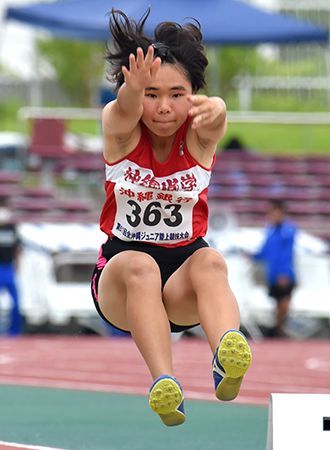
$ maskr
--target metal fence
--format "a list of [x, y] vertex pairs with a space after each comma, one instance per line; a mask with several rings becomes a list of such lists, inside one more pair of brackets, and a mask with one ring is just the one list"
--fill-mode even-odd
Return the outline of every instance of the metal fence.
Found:
[[[264, 95], [270, 93], [283, 99], [288, 98], [288, 104], [294, 97], [299, 101], [309, 100], [322, 111], [330, 111], [330, 45], [307, 44], [273, 45], [262, 45], [257, 48], [273, 61], [272, 68], [272, 73], [265, 74], [263, 66], [257, 67], [255, 76], [244, 76], [236, 77], [234, 84], [238, 91], [240, 110], [251, 109], [253, 93]], [[283, 13], [314, 24], [330, 29], [330, 0], [243, 0], [247, 3], [273, 11]]]
[[12, 77], [0, 76], [0, 103], [5, 103], [11, 101], [16, 101], [21, 104], [36, 105], [40, 105], [51, 104], [55, 105], [70, 106], [70, 100], [57, 83], [56, 81], [47, 79], [33, 80], [26, 80], [16, 79]]

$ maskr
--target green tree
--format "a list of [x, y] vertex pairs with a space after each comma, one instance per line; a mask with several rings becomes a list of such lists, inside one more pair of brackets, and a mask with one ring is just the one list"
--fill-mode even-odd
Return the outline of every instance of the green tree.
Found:
[[219, 47], [216, 51], [215, 55], [216, 61], [215, 61], [213, 56], [210, 61], [209, 74], [212, 70], [212, 78], [216, 75], [219, 81], [220, 95], [227, 95], [234, 90], [234, 78], [239, 75], [255, 75], [257, 70], [258, 56], [255, 47], [227, 46], [223, 47]]
[[104, 44], [57, 39], [39, 39], [37, 44], [39, 53], [54, 69], [56, 73], [56, 77], [60, 85], [76, 106], [90, 106], [92, 102], [95, 91], [95, 87], [100, 84], [101, 79], [104, 68]]

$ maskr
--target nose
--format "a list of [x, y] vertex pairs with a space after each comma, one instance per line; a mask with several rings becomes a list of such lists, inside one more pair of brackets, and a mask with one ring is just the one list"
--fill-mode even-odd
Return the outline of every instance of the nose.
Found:
[[158, 112], [160, 114], [168, 114], [171, 110], [171, 108], [170, 103], [168, 98], [161, 98], [159, 99]]

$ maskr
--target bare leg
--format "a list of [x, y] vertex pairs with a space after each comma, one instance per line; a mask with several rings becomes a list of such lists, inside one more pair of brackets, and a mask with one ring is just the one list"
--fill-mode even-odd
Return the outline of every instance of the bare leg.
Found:
[[214, 357], [212, 367], [216, 397], [223, 401], [230, 401], [237, 397], [243, 378], [251, 363], [251, 352], [245, 337], [235, 331], [226, 332], [239, 329], [240, 319], [238, 305], [228, 282], [227, 266], [223, 258], [216, 250], [209, 248], [203, 248], [195, 252], [177, 271], [168, 281], [164, 288], [164, 301], [170, 320], [178, 324], [192, 324], [200, 322], [209, 342]]
[[175, 324], [190, 325], [200, 322], [208, 339], [213, 354], [212, 369], [216, 397], [222, 401], [230, 401], [237, 397], [243, 378], [251, 363], [251, 351], [245, 337], [237, 332], [240, 322], [239, 309], [235, 298], [229, 286], [227, 272], [227, 267], [223, 258], [216, 250], [209, 248], [204, 248], [196, 251], [170, 278], [164, 286], [163, 294], [165, 306], [170, 320]]
[[216, 250], [209, 248], [204, 248], [195, 252], [177, 271], [168, 281], [164, 288], [164, 301], [170, 320], [175, 323], [188, 325], [200, 322], [204, 330], [213, 353], [214, 353], [222, 336], [228, 329], [239, 329], [240, 318], [238, 306], [234, 295], [229, 286], [227, 272], [227, 267], [223, 258]]
[[[217, 253], [209, 254], [202, 252], [191, 267], [192, 273], [193, 286], [196, 293], [197, 299], [198, 313], [201, 325], [204, 330], [209, 342], [212, 352], [214, 352], [222, 335], [229, 329], [239, 329], [240, 319], [238, 307], [235, 297], [229, 286], [227, 268], [224, 259]], [[203, 266], [204, 270], [199, 269]]]
[[173, 374], [170, 331], [167, 315], [162, 301], [161, 290], [161, 280], [158, 266], [152, 257], [144, 253], [132, 251], [126, 251], [117, 255], [108, 262], [101, 275], [99, 285], [99, 304], [102, 312], [114, 325], [130, 331], [135, 342], [147, 365], [154, 380], [162, 374]]
[[290, 303], [290, 297], [286, 297], [284, 298], [279, 299], [281, 300], [277, 300], [276, 323], [276, 330], [279, 336], [283, 335], [283, 329], [287, 315], [288, 315]]

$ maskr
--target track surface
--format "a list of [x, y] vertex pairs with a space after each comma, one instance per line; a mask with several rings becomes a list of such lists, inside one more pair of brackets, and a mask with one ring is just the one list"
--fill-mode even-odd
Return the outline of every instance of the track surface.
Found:
[[[151, 380], [144, 363], [131, 338], [69, 337], [25, 337], [14, 339], [0, 339], [0, 384], [42, 387], [51, 387], [78, 390], [147, 395]], [[270, 393], [278, 392], [295, 393], [330, 393], [330, 341], [312, 341], [300, 342], [279, 340], [277, 341], [250, 342], [253, 353], [253, 364], [244, 380], [240, 396], [232, 403], [243, 403], [249, 405], [268, 405]], [[214, 394], [210, 365], [212, 356], [205, 340], [193, 338], [181, 340], [173, 344], [173, 353], [175, 374], [182, 382], [186, 398], [192, 399], [216, 401]], [[25, 450], [56, 450], [46, 447], [28, 446], [0, 441], [0, 450], [20, 449]]]
[[[151, 382], [150, 376], [143, 361], [134, 344], [130, 338], [92, 338], [80, 337], [74, 338], [52, 337], [36, 338], [0, 339], [0, 383], [20, 385], [77, 389], [146, 395]], [[330, 393], [330, 341], [312, 341], [300, 342], [276, 341], [251, 342], [253, 357], [252, 365], [244, 380], [241, 392], [236, 402], [267, 406], [270, 393], [274, 392], [301, 393]], [[211, 354], [206, 341], [194, 338], [181, 340], [173, 344], [173, 353], [175, 374], [182, 383], [186, 398], [209, 400], [215, 400], [211, 372]]]

